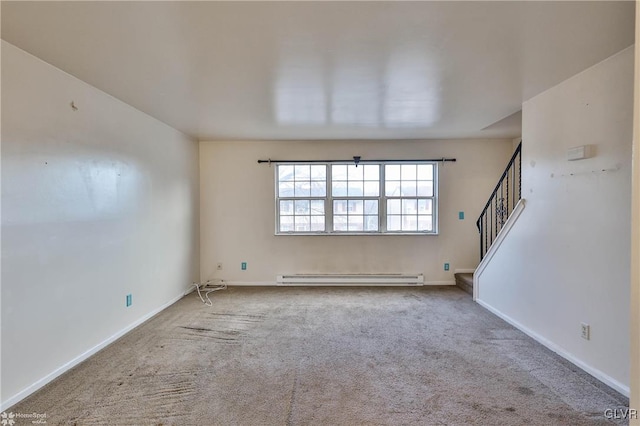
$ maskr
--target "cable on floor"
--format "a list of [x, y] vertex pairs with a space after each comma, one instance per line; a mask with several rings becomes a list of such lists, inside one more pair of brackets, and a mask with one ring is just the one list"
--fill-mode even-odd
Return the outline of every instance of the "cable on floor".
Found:
[[[206, 306], [212, 306], [212, 303], [209, 297], [209, 294], [216, 291], [228, 289], [226, 285], [223, 280], [217, 279], [213, 280], [208, 280], [203, 283], [191, 283], [194, 285], [201, 300]], [[204, 292], [204, 297], [202, 296]]]

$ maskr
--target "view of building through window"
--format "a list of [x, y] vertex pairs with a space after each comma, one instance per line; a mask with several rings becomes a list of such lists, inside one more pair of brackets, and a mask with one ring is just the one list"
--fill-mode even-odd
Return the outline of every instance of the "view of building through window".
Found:
[[389, 233], [436, 233], [436, 209], [437, 163], [403, 163], [383, 162], [374, 164], [278, 164], [276, 175], [276, 232], [280, 234], [306, 233], [310, 234]]

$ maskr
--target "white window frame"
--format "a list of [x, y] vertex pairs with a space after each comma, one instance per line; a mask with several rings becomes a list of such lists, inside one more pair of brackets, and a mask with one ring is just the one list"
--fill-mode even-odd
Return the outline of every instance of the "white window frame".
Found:
[[[385, 161], [360, 163], [360, 165], [379, 165], [379, 196], [333, 196], [332, 173], [332, 165], [354, 165], [354, 162], [311, 162], [307, 163], [293, 162], [281, 162], [275, 163], [274, 171], [275, 179], [275, 235], [401, 235], [438, 235], [439, 187], [439, 170], [437, 161], [399, 161]], [[280, 165], [326, 165], [326, 192], [324, 197], [279, 197], [279, 169]], [[428, 164], [433, 166], [433, 196], [386, 196], [385, 165], [407, 165], [409, 164]], [[428, 199], [432, 200], [433, 231], [387, 231], [387, 201], [392, 199]], [[333, 231], [333, 200], [378, 200], [378, 231]], [[324, 200], [325, 231], [280, 231], [280, 200]]]

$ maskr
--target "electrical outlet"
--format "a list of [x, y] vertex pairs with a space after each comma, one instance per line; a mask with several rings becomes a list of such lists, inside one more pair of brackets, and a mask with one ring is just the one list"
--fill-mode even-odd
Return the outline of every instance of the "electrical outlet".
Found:
[[223, 270], [223, 264], [221, 263], [217, 263], [216, 268], [218, 270]]
[[450, 264], [448, 263], [444, 263], [444, 271], [449, 271], [450, 268]]
[[130, 307], [132, 304], [132, 296], [131, 294], [127, 294], [126, 297], [126, 307]]
[[247, 270], [247, 262], [241, 262], [241, 270]]
[[585, 323], [581, 323], [581, 337], [586, 340], [590, 340], [590, 325]]

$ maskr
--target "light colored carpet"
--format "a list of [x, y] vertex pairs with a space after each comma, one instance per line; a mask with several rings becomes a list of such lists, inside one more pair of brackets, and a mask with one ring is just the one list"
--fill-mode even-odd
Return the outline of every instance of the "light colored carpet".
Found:
[[627, 406], [628, 400], [549, 351], [476, 304], [465, 293], [454, 287], [396, 288], [234, 288], [212, 294], [213, 307], [204, 306], [193, 293], [17, 405], [10, 411], [46, 413], [48, 424], [175, 425], [565, 425], [611, 424], [602, 416], [605, 409]]

